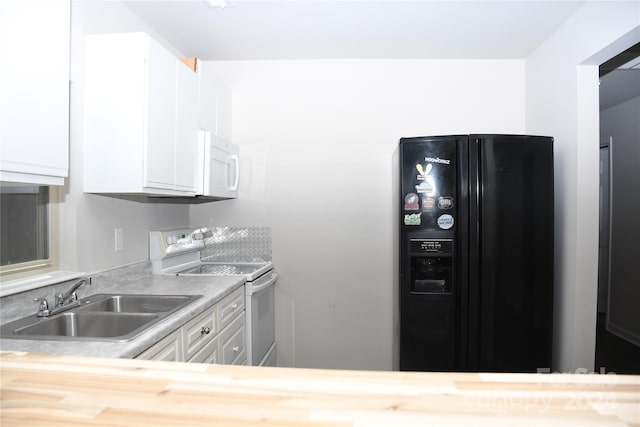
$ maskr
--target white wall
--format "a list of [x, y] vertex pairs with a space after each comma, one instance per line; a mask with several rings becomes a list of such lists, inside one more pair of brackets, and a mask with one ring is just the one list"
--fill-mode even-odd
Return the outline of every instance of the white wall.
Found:
[[[188, 205], [144, 203], [97, 195], [84, 194], [82, 190], [83, 165], [82, 160], [83, 108], [84, 34], [110, 32], [143, 31], [154, 34], [140, 19], [119, 2], [107, 1], [86, 2], [72, 2], [70, 126], [70, 171], [66, 186], [60, 189], [60, 203], [61, 265], [63, 269], [91, 272], [117, 266], [124, 265], [148, 259], [148, 230], [159, 227], [183, 226], [188, 224]], [[115, 227], [123, 229], [124, 251], [114, 252], [114, 231]]]
[[587, 2], [526, 60], [526, 133], [554, 135], [555, 139], [556, 219], [556, 243], [554, 361], [554, 368], [563, 371], [573, 371], [579, 368], [593, 369], [595, 344], [598, 238], [598, 170], [599, 144], [598, 121], [598, 65], [640, 40], [640, 3], [627, 1], [612, 2]]
[[218, 72], [233, 89], [233, 135], [241, 150], [243, 171], [239, 199], [191, 206], [190, 223], [206, 225], [265, 225], [273, 227], [273, 257], [279, 276], [276, 298], [278, 363], [285, 366], [368, 369], [392, 369], [393, 307], [396, 258], [393, 249], [397, 226], [395, 222], [393, 154], [400, 137], [475, 132], [498, 133], [524, 133], [524, 61], [406, 60], [323, 60], [311, 61], [217, 62]]

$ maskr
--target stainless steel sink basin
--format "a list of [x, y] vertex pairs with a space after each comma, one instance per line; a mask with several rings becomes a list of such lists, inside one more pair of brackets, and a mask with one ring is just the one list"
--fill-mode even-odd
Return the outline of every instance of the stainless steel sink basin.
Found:
[[0, 326], [0, 336], [4, 338], [50, 340], [58, 341], [64, 340], [124, 341], [132, 339], [154, 325], [200, 297], [202, 295], [167, 295], [97, 294], [81, 299], [80, 306], [50, 317], [38, 317], [34, 314]]
[[127, 313], [163, 313], [184, 305], [194, 299], [193, 296], [173, 295], [131, 295], [123, 294], [121, 295], [98, 295], [88, 298], [83, 299], [82, 311], [93, 311]]
[[159, 318], [158, 314], [136, 314], [132, 313], [122, 314], [91, 312], [84, 313], [78, 312], [67, 312], [41, 322], [15, 330], [15, 334], [27, 336], [51, 336], [74, 337], [100, 337], [105, 338], [124, 337], [136, 333], [140, 328]]

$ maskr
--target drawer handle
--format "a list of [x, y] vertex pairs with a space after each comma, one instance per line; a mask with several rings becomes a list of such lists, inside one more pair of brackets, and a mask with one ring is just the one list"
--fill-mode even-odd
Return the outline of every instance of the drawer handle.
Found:
[[234, 346], [232, 349], [234, 353], [237, 353], [239, 350], [239, 346]]
[[209, 334], [210, 332], [210, 328], [208, 327], [202, 327], [201, 330], [201, 335]]

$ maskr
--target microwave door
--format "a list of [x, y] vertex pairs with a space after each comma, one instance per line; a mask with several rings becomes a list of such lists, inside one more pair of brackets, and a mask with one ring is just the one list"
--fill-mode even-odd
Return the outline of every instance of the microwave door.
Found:
[[228, 160], [226, 164], [227, 168], [227, 189], [230, 191], [237, 191], [239, 182], [240, 167], [239, 166], [239, 158], [237, 154], [233, 154], [228, 157]]
[[230, 198], [237, 197], [237, 192], [239, 181], [240, 168], [239, 166], [238, 147], [223, 138], [211, 134], [209, 143], [205, 152], [207, 160], [205, 170], [204, 195], [211, 197]]

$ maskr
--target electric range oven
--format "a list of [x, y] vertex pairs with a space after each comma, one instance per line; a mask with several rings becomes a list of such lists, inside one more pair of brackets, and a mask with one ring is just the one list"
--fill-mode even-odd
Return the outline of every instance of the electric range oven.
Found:
[[219, 261], [213, 262], [200, 260], [200, 251], [204, 246], [203, 236], [205, 229], [190, 230], [150, 231], [150, 256], [152, 263], [153, 272], [157, 274], [183, 276], [230, 276], [243, 277], [245, 281], [245, 316], [247, 364], [257, 366], [275, 366], [276, 349], [275, 336], [275, 314], [274, 297], [277, 278], [272, 261], [260, 260], [223, 262]]

